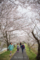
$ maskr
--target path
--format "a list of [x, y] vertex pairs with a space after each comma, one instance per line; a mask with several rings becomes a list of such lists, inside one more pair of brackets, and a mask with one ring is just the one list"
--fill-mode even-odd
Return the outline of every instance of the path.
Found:
[[29, 59], [24, 49], [24, 53], [22, 55], [21, 47], [19, 51], [20, 52], [16, 52], [11, 59], [12, 60], [29, 60]]

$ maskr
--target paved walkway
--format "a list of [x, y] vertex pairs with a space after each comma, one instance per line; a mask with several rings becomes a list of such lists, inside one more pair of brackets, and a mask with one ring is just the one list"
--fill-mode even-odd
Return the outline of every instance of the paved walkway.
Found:
[[12, 60], [29, 60], [28, 56], [26, 54], [25, 49], [23, 54], [20, 47], [20, 49], [19, 52], [16, 52], [11, 59]]

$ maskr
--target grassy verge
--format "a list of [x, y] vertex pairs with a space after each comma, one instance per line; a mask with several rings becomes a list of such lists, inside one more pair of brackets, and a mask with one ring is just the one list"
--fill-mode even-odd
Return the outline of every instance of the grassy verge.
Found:
[[36, 60], [36, 55], [31, 49], [29, 52], [29, 48], [25, 43], [26, 51], [26, 52], [29, 58], [29, 60]]
[[9, 58], [10, 51], [7, 51], [1, 54], [0, 55], [0, 60], [10, 60], [13, 55], [16, 51], [16, 47], [15, 47], [12, 52], [12, 56], [10, 57]]

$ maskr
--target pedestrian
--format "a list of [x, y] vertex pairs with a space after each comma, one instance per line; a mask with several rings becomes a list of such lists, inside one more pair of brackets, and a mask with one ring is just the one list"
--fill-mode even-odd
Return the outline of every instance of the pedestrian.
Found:
[[20, 48], [22, 44], [20, 41]]
[[18, 43], [17, 46], [17, 52], [19, 52], [19, 48], [20, 48]]
[[12, 43], [12, 41], [9, 46], [8, 47], [8, 48], [10, 52], [10, 57], [12, 55], [12, 51], [14, 48], [14, 47]]
[[22, 52], [23, 54], [25, 47], [25, 45], [23, 44], [21, 46]]

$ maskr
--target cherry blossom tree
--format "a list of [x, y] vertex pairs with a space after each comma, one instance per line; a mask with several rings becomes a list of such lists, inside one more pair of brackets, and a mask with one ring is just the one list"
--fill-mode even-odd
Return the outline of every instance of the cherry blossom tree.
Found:
[[32, 32], [33, 36], [36, 40], [38, 44], [38, 49], [37, 60], [40, 60], [40, 23], [38, 23], [37, 26], [35, 26], [34, 30]]

